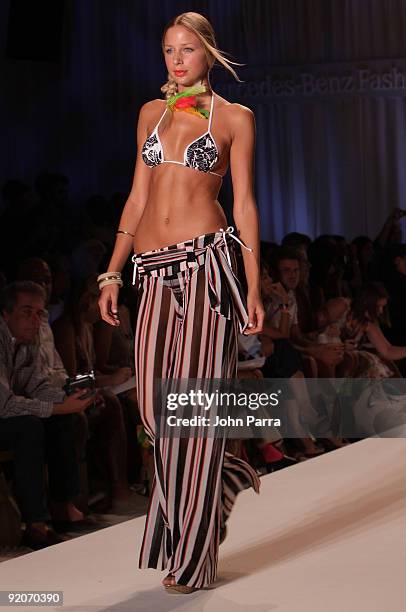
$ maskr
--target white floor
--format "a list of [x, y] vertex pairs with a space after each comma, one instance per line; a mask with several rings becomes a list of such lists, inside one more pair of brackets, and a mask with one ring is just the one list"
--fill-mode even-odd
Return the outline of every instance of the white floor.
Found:
[[64, 606], [55, 610], [93, 612], [104, 610], [121, 611], [168, 612], [172, 610], [235, 612], [404, 612], [406, 608], [406, 439], [369, 439], [264, 477], [260, 497], [250, 490], [240, 494], [229, 522], [229, 535], [220, 549], [219, 579], [214, 588], [189, 595], [167, 595], [159, 583], [164, 574], [153, 570], [137, 570], [137, 561], [144, 517], [140, 517], [104, 530], [2, 563], [0, 567], [0, 590], [64, 590]]

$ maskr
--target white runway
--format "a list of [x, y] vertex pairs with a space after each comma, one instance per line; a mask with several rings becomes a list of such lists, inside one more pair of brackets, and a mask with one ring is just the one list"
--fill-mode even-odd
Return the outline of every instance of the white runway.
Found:
[[[77, 612], [118, 611], [168, 612], [172, 610], [232, 612], [404, 612], [406, 608], [406, 439], [369, 439], [261, 478], [262, 490], [259, 496], [250, 490], [240, 494], [230, 519], [228, 537], [220, 549], [219, 579], [214, 588], [189, 595], [167, 595], [159, 584], [164, 572], [137, 569], [138, 552], [145, 517], [141, 517], [89, 535], [2, 563], [0, 567], [0, 590], [64, 590], [64, 606], [49, 609]], [[33, 610], [39, 607], [18, 607]]]

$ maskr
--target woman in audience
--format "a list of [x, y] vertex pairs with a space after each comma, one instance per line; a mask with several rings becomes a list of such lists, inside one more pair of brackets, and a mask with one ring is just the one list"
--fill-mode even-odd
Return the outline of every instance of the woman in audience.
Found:
[[357, 362], [354, 377], [377, 378], [385, 378], [400, 375], [394, 361], [400, 360], [406, 357], [406, 346], [394, 346], [386, 338], [380, 327], [385, 320], [388, 298], [388, 293], [382, 284], [378, 282], [370, 282], [363, 287], [358, 296], [353, 302], [343, 331], [342, 338], [353, 343]]
[[378, 282], [370, 282], [364, 286], [353, 303], [343, 330], [343, 336], [353, 343], [354, 347], [353, 353], [355, 361], [354, 378], [372, 379], [369, 383], [364, 380], [347, 384], [347, 396], [350, 390], [352, 417], [357, 434], [363, 437], [373, 435], [396, 426], [398, 417], [404, 418], [404, 397], [399, 381], [390, 382], [393, 377], [397, 378], [401, 376], [395, 362], [406, 357], [406, 346], [396, 346], [390, 343], [384, 334], [381, 326], [388, 323], [386, 312], [388, 300], [388, 295], [383, 285]]

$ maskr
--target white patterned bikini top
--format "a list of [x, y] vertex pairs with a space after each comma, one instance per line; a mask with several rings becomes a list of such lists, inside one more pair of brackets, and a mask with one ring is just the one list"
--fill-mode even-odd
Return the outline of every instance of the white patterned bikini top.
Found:
[[158, 129], [161, 122], [167, 111], [167, 106], [165, 109], [155, 128], [142, 147], [142, 158], [146, 165], [152, 168], [162, 163], [172, 163], [177, 164], [203, 172], [212, 174], [223, 178], [221, 175], [211, 170], [215, 165], [219, 158], [219, 153], [214, 139], [211, 133], [211, 126], [213, 113], [214, 95], [212, 95], [208, 129], [205, 133], [197, 138], [186, 146], [184, 152], [184, 161], [168, 160], [164, 158], [164, 152], [162, 144], [159, 137]]

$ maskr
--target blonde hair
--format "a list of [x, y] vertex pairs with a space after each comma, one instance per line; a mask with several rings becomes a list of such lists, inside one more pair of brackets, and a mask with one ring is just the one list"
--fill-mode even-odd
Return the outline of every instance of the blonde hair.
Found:
[[[230, 64], [241, 65], [226, 58], [224, 53], [218, 49], [213, 28], [209, 21], [201, 14], [194, 12], [187, 12], [179, 15], [171, 20], [167, 25], [164, 30], [162, 38], [162, 47], [164, 50], [164, 42], [165, 36], [169, 28], [178, 25], [185, 27], [197, 36], [203, 45], [205, 50], [210, 71], [216, 60], [227, 70], [232, 74], [237, 81], [241, 82], [237, 74]], [[161, 88], [167, 99], [177, 92], [177, 83], [168, 75], [168, 80]]]

